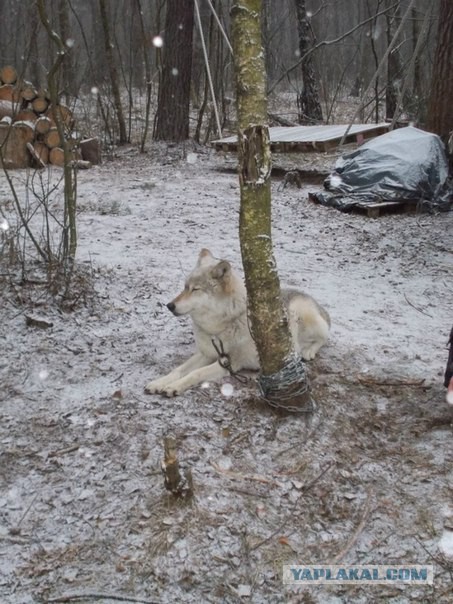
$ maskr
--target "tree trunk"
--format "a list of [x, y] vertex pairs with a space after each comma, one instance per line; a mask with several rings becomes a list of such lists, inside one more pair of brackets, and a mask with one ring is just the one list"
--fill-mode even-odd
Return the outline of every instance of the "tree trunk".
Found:
[[431, 92], [428, 105], [428, 113], [426, 126], [428, 130], [437, 134], [442, 138], [447, 147], [449, 157], [450, 173], [453, 174], [453, 157], [448, 148], [448, 141], [453, 129], [453, 80], [451, 68], [453, 61], [453, 3], [449, 0], [441, 0], [438, 25], [437, 44], [433, 65], [433, 71], [431, 85]]
[[[77, 247], [77, 218], [76, 209], [77, 193], [75, 172], [70, 165], [72, 155], [69, 142], [65, 138], [64, 124], [60, 112], [51, 108], [52, 113], [63, 149], [64, 159], [63, 173], [64, 177], [64, 212], [62, 242], [62, 252], [61, 261], [65, 271], [67, 284], [69, 286], [74, 266]], [[56, 108], [58, 103], [58, 89], [59, 73], [65, 56], [66, 48], [61, 38], [52, 28], [47, 14], [44, 0], [36, 0], [40, 20], [46, 31], [50, 43], [54, 43], [57, 48], [55, 61], [47, 73], [47, 84], [52, 105]]]
[[71, 96], [77, 96], [77, 80], [74, 66], [73, 45], [69, 41], [71, 37], [70, 32], [70, 21], [68, 11], [68, 0], [59, 0], [58, 11], [61, 37], [66, 47], [65, 58], [63, 64], [63, 73], [62, 75], [64, 92], [67, 104], [69, 104]]
[[[306, 403], [310, 399], [306, 388], [305, 374], [302, 362], [295, 361], [287, 319], [281, 303], [279, 279], [272, 250], [271, 229], [271, 191], [270, 186], [271, 158], [267, 120], [266, 85], [265, 71], [261, 40], [261, 0], [235, 0], [231, 13], [238, 116], [239, 177], [241, 193], [240, 226], [239, 231], [247, 294], [252, 336], [257, 346], [262, 372], [259, 383], [264, 397], [270, 403], [285, 407]], [[290, 367], [299, 371], [292, 371], [290, 379], [284, 372]], [[299, 397], [293, 395], [294, 390], [298, 390]]]
[[7, 169], [26, 168], [29, 164], [30, 157], [26, 145], [30, 141], [28, 128], [14, 127], [2, 123], [0, 126], [0, 165]]
[[104, 44], [109, 72], [114, 106], [119, 128], [119, 144], [124, 144], [128, 142], [127, 131], [122, 105], [120, 91], [118, 76], [115, 60], [113, 53], [113, 44], [111, 39], [109, 22], [107, 12], [106, 0], [99, 0], [99, 4], [104, 37]]
[[[319, 99], [319, 94], [316, 74], [312, 58], [312, 53], [302, 61], [302, 72], [303, 88], [297, 99], [299, 116], [298, 114], [298, 120], [301, 124], [305, 123], [322, 122], [323, 118], [321, 105]], [[294, 0], [297, 13], [297, 20], [299, 40], [299, 46], [300, 56], [302, 57], [311, 49], [312, 45], [311, 26], [306, 11], [306, 4], [305, 0]]]
[[166, 140], [176, 142], [180, 142], [189, 138], [189, 117], [193, 35], [194, 13], [194, 0], [168, 0], [167, 7], [163, 53], [162, 77], [159, 88], [158, 103], [154, 136], [154, 140]]
[[146, 30], [143, 13], [140, 0], [136, 0], [141, 31], [141, 35], [143, 52], [143, 59], [145, 71], [146, 85], [145, 121], [143, 132], [141, 139], [140, 150], [141, 154], [145, 152], [145, 147], [148, 134], [151, 110], [152, 90], [152, 75], [151, 64], [149, 54], [149, 49], [148, 38], [146, 34]]
[[[386, 117], [389, 121], [394, 117], [397, 107], [398, 91], [397, 86], [402, 73], [400, 58], [398, 49], [394, 49], [388, 57], [387, 68], [386, 101]], [[396, 28], [395, 23], [398, 15], [399, 18], [399, 7], [397, 7], [394, 14], [386, 13], [387, 39], [387, 43], [389, 44], [393, 37]], [[387, 0], [387, 4], [389, 4], [391, 0]]]

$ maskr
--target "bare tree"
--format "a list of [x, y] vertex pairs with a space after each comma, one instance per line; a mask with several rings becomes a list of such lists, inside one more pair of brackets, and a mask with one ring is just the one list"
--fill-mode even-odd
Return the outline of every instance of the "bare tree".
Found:
[[69, 13], [67, 0], [59, 0], [58, 11], [60, 30], [60, 35], [65, 45], [65, 56], [62, 70], [64, 91], [66, 98], [66, 103], [69, 103], [70, 96], [76, 96], [77, 92], [77, 80], [75, 75], [73, 51], [73, 39], [71, 38]]
[[280, 285], [272, 248], [271, 229], [271, 191], [270, 186], [271, 156], [267, 120], [266, 81], [261, 39], [261, 0], [235, 0], [231, 13], [238, 116], [239, 172], [241, 195], [240, 224], [239, 229], [242, 257], [245, 275], [252, 335], [257, 346], [262, 372], [260, 383], [265, 398], [270, 402], [286, 407], [306, 403], [309, 399], [303, 363], [297, 359], [293, 353], [287, 318], [281, 304]]
[[[441, 0], [439, 14], [437, 42], [431, 86], [431, 91], [428, 106], [427, 129], [439, 135], [447, 145], [453, 130], [453, 80], [451, 68], [453, 61], [453, 3], [449, 0]], [[450, 173], [453, 168], [453, 156], [449, 149]]]
[[107, 6], [108, 0], [99, 0], [99, 5], [101, 17], [101, 21], [104, 35], [104, 44], [108, 67], [110, 76], [110, 80], [115, 111], [117, 118], [119, 130], [119, 144], [125, 144], [128, 140], [126, 125], [122, 105], [118, 75], [113, 50], [113, 44], [110, 31], [110, 26], [108, 17]]
[[298, 112], [298, 119], [299, 123], [308, 123], [319, 122], [323, 120], [321, 104], [319, 98], [318, 81], [313, 61], [313, 55], [307, 52], [313, 47], [313, 34], [309, 18], [307, 14], [305, 0], [294, 0], [297, 13], [297, 20], [299, 40], [299, 51], [301, 57], [305, 57], [301, 63], [303, 86], [301, 93], [297, 96]]
[[179, 142], [189, 138], [189, 120], [190, 94], [194, 16], [194, 0], [168, 0], [165, 27], [162, 74], [159, 90], [154, 139]]

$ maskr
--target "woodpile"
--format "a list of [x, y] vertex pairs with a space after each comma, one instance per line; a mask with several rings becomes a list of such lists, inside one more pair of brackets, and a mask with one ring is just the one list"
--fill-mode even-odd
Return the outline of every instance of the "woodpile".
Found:
[[[68, 148], [71, 165], [83, 168], [100, 163], [101, 152], [99, 139], [93, 138], [83, 140], [76, 134], [74, 117], [71, 110], [63, 104], [52, 106], [48, 91], [40, 90], [31, 83], [20, 79], [14, 67], [8, 65], [0, 68], [0, 166], [2, 161], [6, 168], [44, 167], [49, 163], [56, 166], [64, 166], [64, 142]], [[64, 141], [62, 141], [59, 132], [58, 123], [64, 132]]]

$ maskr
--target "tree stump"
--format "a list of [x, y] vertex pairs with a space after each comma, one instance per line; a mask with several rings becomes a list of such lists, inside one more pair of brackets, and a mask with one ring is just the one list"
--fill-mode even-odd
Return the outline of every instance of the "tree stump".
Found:
[[[30, 162], [30, 157], [26, 145], [29, 140], [29, 133], [27, 128], [17, 127], [12, 127], [6, 124], [0, 124], [0, 163], [3, 163], [5, 168], [10, 169], [24, 168], [29, 166]], [[23, 125], [23, 122], [18, 123]]]
[[193, 493], [192, 475], [190, 469], [181, 470], [177, 457], [176, 440], [173, 435], [169, 435], [164, 438], [164, 459], [162, 462], [162, 472], [164, 476], [165, 488], [178, 497], [191, 497]]
[[101, 146], [99, 138], [91, 138], [82, 140], [79, 145], [81, 152], [83, 161], [89, 161], [91, 164], [96, 165], [101, 163]]

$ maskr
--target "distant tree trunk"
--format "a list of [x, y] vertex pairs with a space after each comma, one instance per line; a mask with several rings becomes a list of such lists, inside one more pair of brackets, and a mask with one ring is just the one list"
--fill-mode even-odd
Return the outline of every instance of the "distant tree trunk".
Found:
[[35, 86], [40, 87], [43, 82], [41, 82], [41, 76], [39, 62], [40, 57], [38, 49], [38, 43], [37, 41], [39, 20], [38, 13], [33, 5], [30, 15], [29, 46], [29, 70], [30, 77]]
[[167, 7], [163, 53], [162, 77], [159, 88], [157, 113], [153, 139], [180, 142], [189, 138], [189, 125], [190, 91], [192, 64], [193, 32], [194, 18], [194, 0], [168, 0]]
[[[284, 407], [303, 404], [310, 400], [306, 386], [304, 366], [294, 355], [286, 316], [281, 303], [279, 279], [272, 250], [271, 229], [271, 192], [270, 188], [271, 156], [267, 120], [266, 81], [261, 39], [261, 0], [235, 0], [232, 9], [232, 33], [238, 114], [239, 176], [241, 195], [240, 222], [239, 233], [248, 299], [248, 306], [252, 336], [257, 346], [262, 372], [259, 382], [265, 398]], [[292, 379], [287, 379], [287, 371], [290, 366]]]
[[[439, 135], [448, 147], [448, 142], [453, 130], [453, 73], [451, 69], [453, 62], [453, 2], [449, 0], [441, 0], [439, 14], [437, 41], [437, 46], [434, 59], [431, 86], [431, 92], [428, 105], [427, 129]], [[453, 160], [451, 151], [449, 150], [450, 173], [453, 173]]]
[[113, 50], [113, 44], [111, 38], [109, 21], [107, 11], [107, 4], [108, 0], [99, 0], [99, 5], [100, 9], [102, 26], [104, 35], [104, 43], [108, 66], [114, 106], [119, 128], [119, 143], [124, 144], [128, 142], [126, 126], [122, 105], [120, 91], [118, 75]]
[[[386, 103], [386, 118], [391, 120], [393, 117], [397, 108], [398, 90], [398, 82], [402, 75], [402, 71], [399, 52], [396, 47], [389, 55], [387, 65]], [[393, 14], [386, 13], [387, 37], [387, 43], [390, 44], [396, 29], [396, 21], [399, 16], [399, 5]], [[387, 0], [387, 4], [388, 6], [392, 0]]]
[[[302, 72], [303, 88], [297, 99], [299, 113], [298, 118], [299, 123], [308, 123], [319, 122], [323, 120], [322, 109], [319, 96], [317, 77], [311, 53], [302, 61]], [[303, 57], [312, 47], [312, 32], [309, 20], [307, 16], [305, 0], [294, 0], [297, 13], [297, 19], [300, 57]]]
[[136, 0], [142, 40], [143, 52], [143, 59], [145, 68], [146, 88], [145, 120], [143, 133], [141, 139], [140, 152], [144, 153], [149, 128], [152, 94], [152, 75], [151, 64], [149, 56], [149, 47], [142, 8], [140, 0]]
[[[417, 56], [414, 63], [413, 86], [413, 95], [415, 98], [415, 102], [418, 112], [420, 111], [420, 101], [423, 97], [423, 84], [422, 71], [420, 57]], [[412, 52], [415, 53], [416, 46], [420, 33], [420, 23], [415, 6], [412, 10]]]
[[68, 10], [68, 0], [59, 0], [59, 5], [58, 9], [59, 13], [60, 35], [65, 45], [65, 56], [63, 64], [63, 82], [66, 104], [69, 104], [70, 98], [77, 95], [77, 84], [75, 75], [73, 51], [73, 44], [69, 41], [71, 37], [70, 30], [70, 24]]

